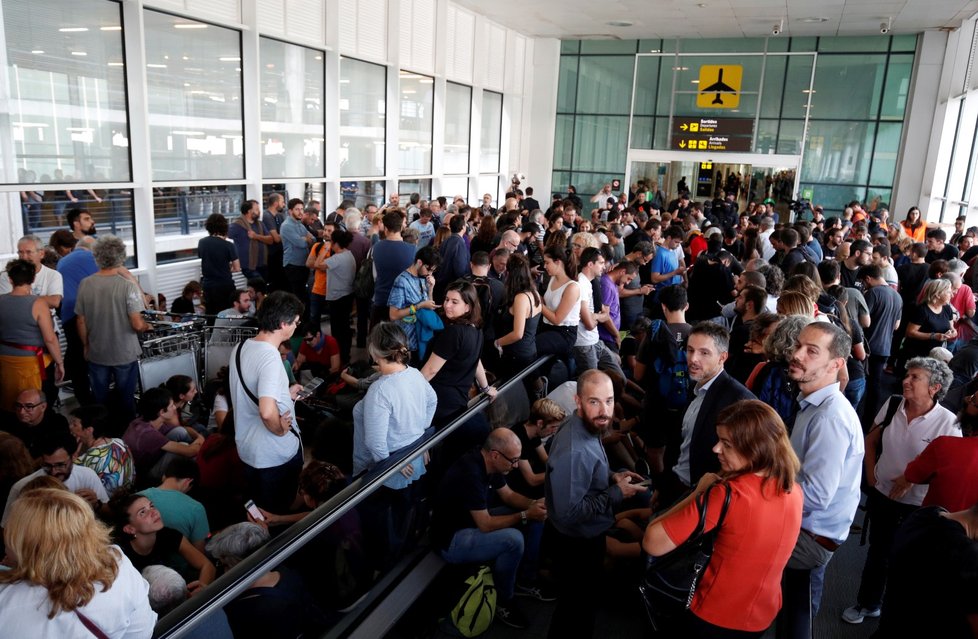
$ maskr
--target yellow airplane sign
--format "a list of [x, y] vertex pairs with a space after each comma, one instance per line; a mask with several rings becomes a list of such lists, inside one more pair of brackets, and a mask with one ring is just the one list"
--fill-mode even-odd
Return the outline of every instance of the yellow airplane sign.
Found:
[[697, 106], [701, 108], [735, 108], [739, 106], [740, 93], [743, 73], [743, 67], [739, 65], [704, 65], [700, 68], [699, 81], [699, 93], [697, 97]]

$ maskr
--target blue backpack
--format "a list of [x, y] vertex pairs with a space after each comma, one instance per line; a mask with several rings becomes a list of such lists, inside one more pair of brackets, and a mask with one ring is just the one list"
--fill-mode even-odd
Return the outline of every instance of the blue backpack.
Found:
[[[649, 334], [668, 347], [668, 356], [657, 358], [654, 363], [654, 368], [658, 378], [659, 393], [669, 409], [685, 409], [689, 403], [691, 385], [688, 370], [685, 339], [679, 333], [675, 337], [668, 333], [668, 327], [663, 320], [654, 320], [650, 327]], [[660, 328], [663, 332], [660, 337]]]
[[759, 373], [754, 385], [754, 391], [757, 398], [771, 406], [782, 419], [789, 433], [791, 433], [799, 407], [797, 399], [798, 390], [795, 384], [788, 378], [785, 365], [768, 362]]

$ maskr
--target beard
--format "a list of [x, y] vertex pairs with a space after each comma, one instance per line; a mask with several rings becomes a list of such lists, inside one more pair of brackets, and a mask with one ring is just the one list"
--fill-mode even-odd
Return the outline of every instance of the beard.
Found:
[[93, 236], [97, 234], [97, 229], [95, 224], [93, 224], [89, 229], [85, 230], [82, 231], [83, 234], [89, 236]]
[[610, 416], [597, 418], [605, 423], [600, 423], [593, 420], [582, 414], [581, 417], [583, 423], [588, 432], [598, 435], [602, 435], [611, 427], [612, 419]]

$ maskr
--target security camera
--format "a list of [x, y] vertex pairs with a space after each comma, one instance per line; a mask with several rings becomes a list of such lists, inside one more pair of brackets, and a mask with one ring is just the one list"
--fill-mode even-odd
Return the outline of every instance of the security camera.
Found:
[[772, 29], [772, 35], [776, 36], [780, 34], [781, 32], [781, 25], [774, 25]]
[[890, 31], [890, 27], [886, 22], [882, 22], [881, 24], [880, 22], [880, 33], [882, 34], [886, 34]]

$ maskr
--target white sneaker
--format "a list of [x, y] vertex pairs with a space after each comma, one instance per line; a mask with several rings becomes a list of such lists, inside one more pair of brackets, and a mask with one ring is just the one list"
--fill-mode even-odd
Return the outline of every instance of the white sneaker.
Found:
[[842, 620], [851, 624], [861, 624], [865, 618], [879, 618], [881, 613], [880, 609], [868, 610], [857, 605], [845, 609], [842, 615]]

